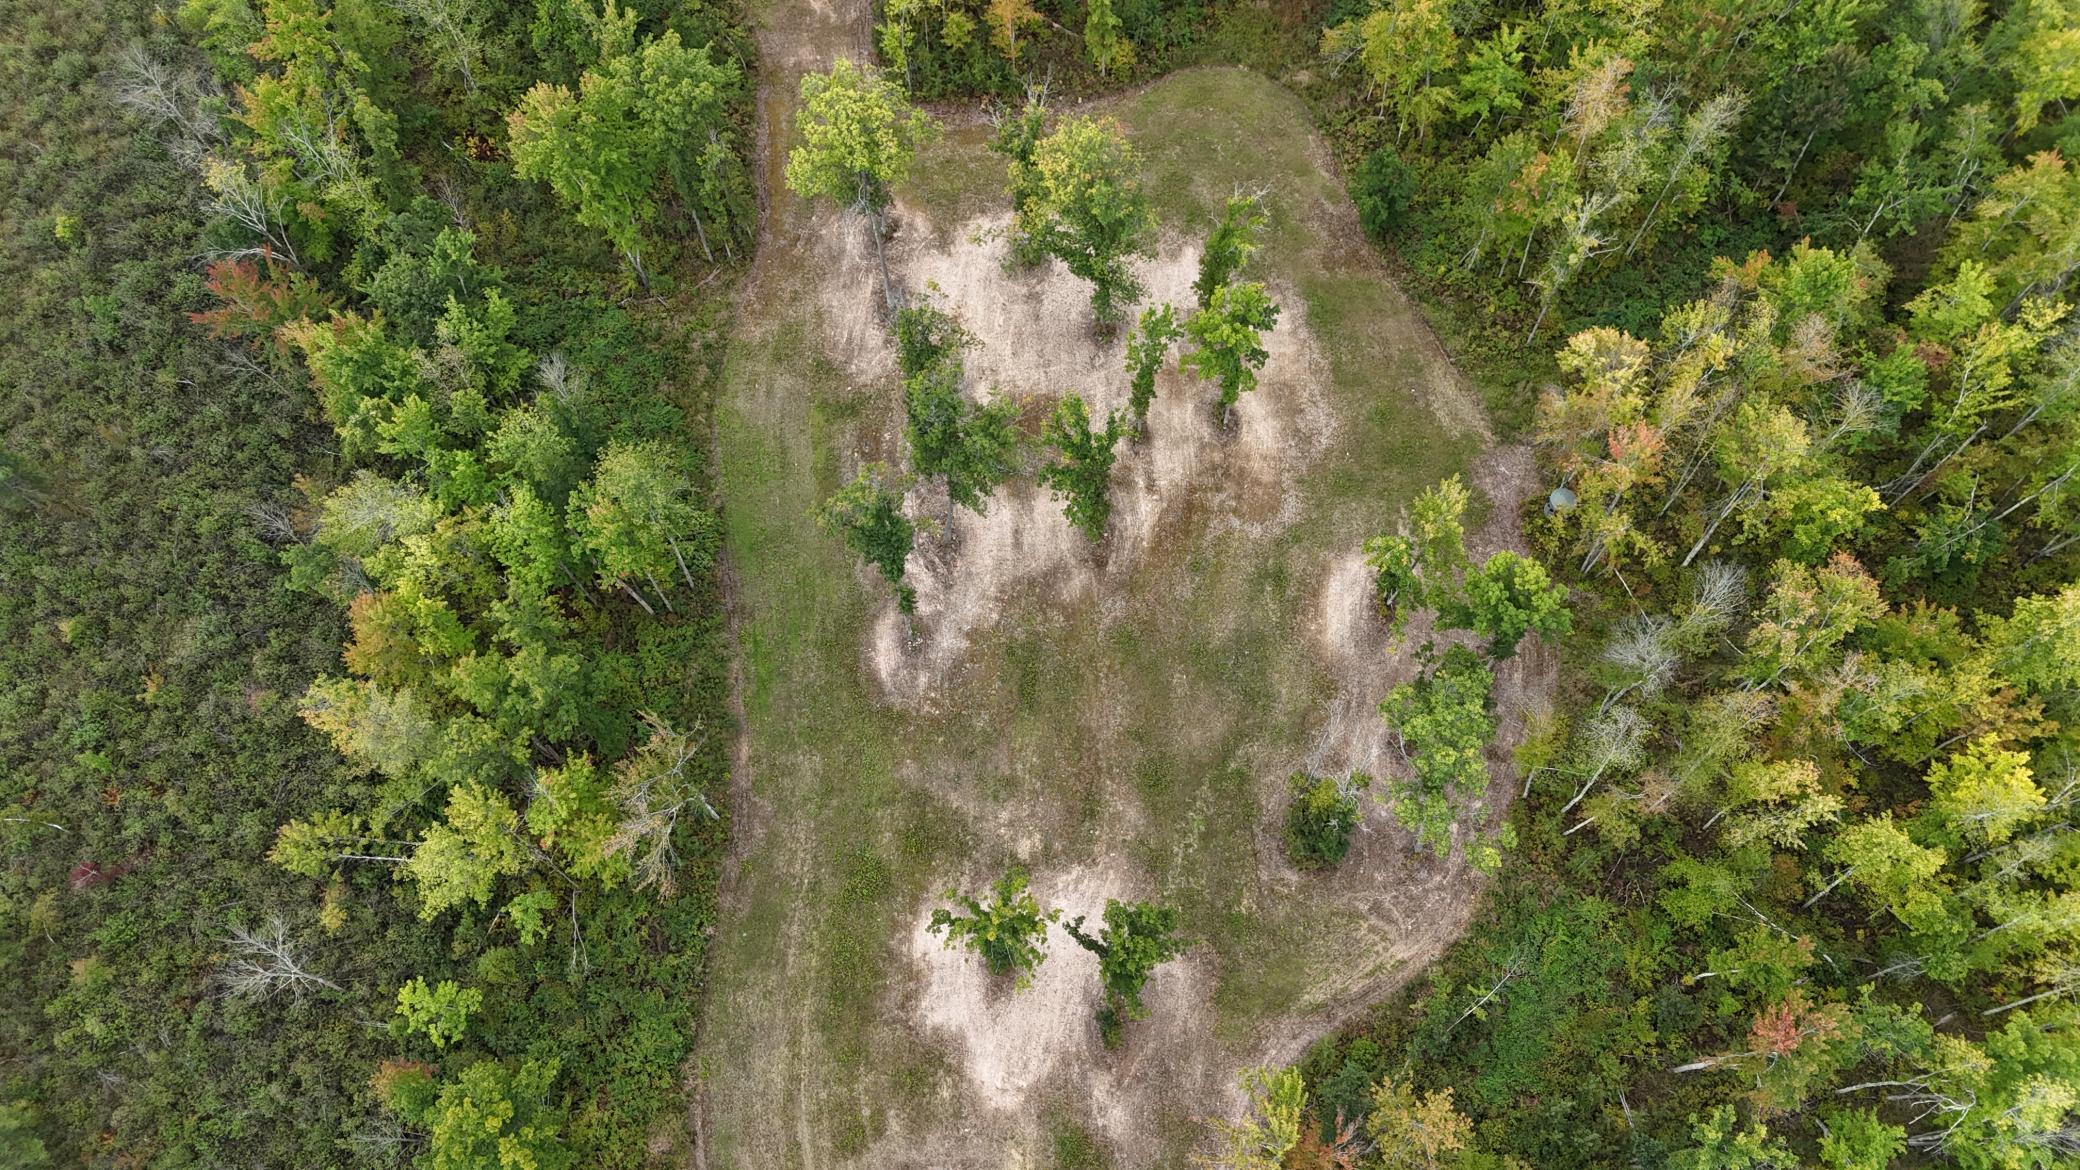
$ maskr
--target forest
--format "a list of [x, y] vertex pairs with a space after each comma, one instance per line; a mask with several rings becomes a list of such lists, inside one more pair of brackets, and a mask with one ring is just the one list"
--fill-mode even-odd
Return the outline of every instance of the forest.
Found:
[[[812, 1165], [1736, 1170], [2080, 1167], [2080, 169], [2080, 5], [2068, 0], [771, 0], [22, 0], [6, 37], [0, 523], [0, 1166], [643, 1167]], [[1297, 615], [1346, 563], [1360, 589], [1345, 625]], [[1432, 927], [1378, 970], [1377, 902]], [[1353, 678], [1363, 737], [1321, 698]]]
[[[727, 307], [698, 286], [749, 241], [753, 198], [745, 169], [701, 162], [740, 150], [749, 45], [732, 6], [675, 9], [198, 2], [22, 7], [10, 41], [5, 448], [5, 941], [6, 1165], [638, 1165], [681, 1090], [712, 907], [727, 667], [714, 580], [715, 522], [705, 503], [704, 388]], [[563, 160], [612, 161], [565, 140], [585, 132], [620, 138], [621, 185], [571, 175]], [[572, 207], [556, 192], [579, 188], [602, 200]]]

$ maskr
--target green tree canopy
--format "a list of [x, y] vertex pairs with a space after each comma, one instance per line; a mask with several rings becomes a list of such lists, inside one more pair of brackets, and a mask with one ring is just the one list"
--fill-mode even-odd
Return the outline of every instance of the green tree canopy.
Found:
[[594, 464], [592, 477], [570, 494], [570, 522], [577, 542], [594, 560], [596, 577], [602, 588], [620, 586], [649, 608], [629, 582], [632, 577], [646, 581], [661, 598], [665, 591], [658, 578], [669, 580], [675, 567], [689, 590], [697, 590], [694, 573], [711, 567], [721, 535], [716, 517], [694, 500], [683, 452], [659, 440], [636, 443], [618, 442], [609, 445]]
[[1228, 285], [1259, 248], [1257, 236], [1268, 220], [1259, 197], [1254, 194], [1241, 194], [1229, 197], [1220, 221], [1209, 236], [1200, 256], [1198, 275], [1193, 286], [1200, 310], [1208, 308], [1215, 292]]
[[430, 920], [446, 910], [466, 903], [487, 904], [499, 879], [519, 872], [523, 864], [523, 848], [517, 837], [518, 815], [498, 791], [470, 781], [450, 790], [444, 821], [429, 827], [404, 868], [420, 887], [420, 917]]
[[430, 986], [423, 977], [414, 977], [398, 990], [393, 1028], [407, 1034], [424, 1034], [435, 1047], [443, 1049], [463, 1036], [470, 1017], [483, 1005], [483, 992], [475, 988], [465, 988], [451, 980], [442, 980]]
[[1262, 335], [1275, 327], [1280, 311], [1261, 282], [1222, 285], [1213, 292], [1207, 306], [1188, 318], [1185, 328], [1195, 347], [1180, 360], [1180, 365], [1218, 384], [1224, 419], [1242, 394], [1256, 389], [1258, 374], [1270, 356], [1262, 344]]
[[1133, 43], [1125, 34], [1121, 20], [1114, 11], [1113, 0], [1088, 0], [1083, 35], [1085, 50], [1101, 77], [1130, 69], [1134, 61]]
[[1566, 605], [1567, 588], [1552, 581], [1539, 562], [1505, 549], [1494, 554], [1478, 568], [1466, 574], [1461, 601], [1449, 618], [1448, 625], [1461, 624], [1490, 639], [1490, 654], [1499, 658], [1511, 655], [1525, 633], [1534, 632], [1549, 639], [1566, 634], [1571, 627], [1571, 615]]
[[433, 1090], [422, 1071], [408, 1070], [392, 1078], [387, 1097], [400, 1114], [427, 1132], [427, 1147], [421, 1162], [431, 1170], [568, 1170], [576, 1161], [563, 1135], [564, 1113], [550, 1099], [560, 1061], [527, 1059], [514, 1066], [494, 1061], [477, 1061]]
[[1490, 778], [1484, 753], [1495, 730], [1489, 704], [1494, 675], [1476, 655], [1462, 646], [1450, 646], [1437, 666], [1419, 679], [1393, 688], [1379, 710], [1399, 739], [1414, 771], [1413, 779], [1395, 782], [1393, 810], [1397, 819], [1416, 836], [1418, 844], [1442, 856], [1448, 853], [1462, 806], [1482, 807]]
[[645, 230], [659, 215], [658, 193], [666, 178], [674, 184], [706, 247], [704, 215], [732, 237], [748, 231], [743, 193], [735, 188], [710, 189], [705, 176], [725, 159], [708, 153], [730, 130], [728, 113], [742, 86], [741, 69], [733, 62], [717, 62], [706, 45], [686, 48], [675, 31], [669, 30], [639, 47], [610, 56], [581, 77], [576, 91], [544, 81], [533, 86], [508, 118], [510, 146], [519, 177], [547, 182], [574, 209], [580, 223], [605, 233], [646, 285], [648, 278], [643, 263]]
[[969, 402], [963, 393], [964, 367], [962, 355], [973, 341], [951, 316], [931, 305], [910, 305], [898, 312], [896, 322], [899, 363], [904, 372], [905, 426], [913, 469], [922, 477], [940, 476], [947, 487], [949, 509], [956, 504], [981, 513], [991, 492], [1014, 472], [1014, 461], [1020, 442], [1015, 404], [1002, 400], [984, 405]]
[[784, 171], [788, 188], [804, 199], [822, 198], [864, 214], [877, 249], [888, 310], [893, 313], [902, 308], [887, 270], [882, 215], [891, 198], [891, 189], [908, 175], [919, 148], [935, 138], [939, 129], [930, 117], [910, 104], [900, 85], [849, 59], [840, 59], [828, 73], [804, 75], [800, 90], [799, 141], [790, 151]]
[[1245, 1070], [1239, 1078], [1250, 1105], [1241, 1122], [1211, 1121], [1220, 1151], [1218, 1157], [1197, 1159], [1198, 1164], [1223, 1170], [1282, 1170], [1287, 1156], [1301, 1141], [1306, 1102], [1305, 1081], [1297, 1068], [1275, 1069], [1258, 1067]]
[[929, 933], [944, 934], [946, 947], [961, 946], [982, 957], [992, 976], [1016, 976], [1020, 987], [1029, 986], [1031, 974], [1044, 959], [1047, 925], [1059, 919], [1059, 910], [1043, 911], [1028, 891], [1026, 875], [1014, 870], [994, 883], [988, 903], [950, 889], [944, 896], [955, 904], [956, 909], [940, 908], [933, 910], [928, 927]]
[[1064, 395], [1043, 429], [1043, 441], [1055, 452], [1055, 458], [1041, 469], [1038, 479], [1061, 499], [1070, 522], [1093, 542], [1102, 539], [1111, 509], [1109, 481], [1116, 454], [1115, 448], [1124, 426], [1119, 411], [1108, 415], [1102, 428], [1093, 428], [1088, 407], [1079, 394]]
[[1184, 333], [1176, 322], [1174, 306], [1167, 304], [1145, 308], [1126, 346], [1126, 370], [1130, 379], [1129, 408], [1137, 435], [1146, 435], [1147, 414], [1155, 394], [1157, 377], [1173, 345]]
[[824, 502], [816, 516], [823, 529], [839, 536], [854, 553], [879, 570], [897, 594], [899, 608], [907, 614], [915, 609], [915, 592], [905, 581], [906, 563], [914, 545], [915, 525], [903, 513], [903, 495], [885, 465], [871, 464], [861, 468], [854, 480]]
[[1030, 88], [1023, 104], [1016, 111], [1006, 110], [997, 113], [988, 148], [1006, 159], [1008, 188], [1014, 215], [1011, 248], [1014, 260], [1022, 264], [1034, 264], [1046, 259], [1048, 252], [1041, 230], [1048, 217], [1042, 199], [1045, 191], [1034, 159], [1040, 142], [1046, 135], [1047, 111], [1045, 90], [1041, 88]]
[[1188, 945], [1176, 935], [1180, 920], [1177, 910], [1151, 903], [1124, 903], [1108, 898], [1103, 916], [1104, 926], [1095, 937], [1082, 931], [1083, 915], [1062, 924], [1064, 929], [1080, 946], [1098, 956], [1106, 1003], [1100, 1018], [1110, 1043], [1121, 1022], [1143, 1018], [1147, 1012], [1139, 996], [1156, 967], [1183, 954]]
[[1101, 327], [1121, 320], [1126, 306], [1141, 297], [1142, 286], [1130, 267], [1131, 258], [1150, 254], [1156, 220], [1138, 180], [1142, 160], [1114, 121], [1081, 115], [1065, 121], [1033, 147], [1032, 235], [1043, 249], [1092, 286], [1092, 310]]

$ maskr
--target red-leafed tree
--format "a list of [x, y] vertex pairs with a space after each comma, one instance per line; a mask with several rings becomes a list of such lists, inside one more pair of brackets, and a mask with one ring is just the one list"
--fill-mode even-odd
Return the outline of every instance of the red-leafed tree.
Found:
[[218, 261], [209, 267], [205, 286], [221, 303], [217, 308], [188, 314], [192, 322], [205, 326], [213, 337], [242, 339], [271, 336], [279, 326], [301, 319], [323, 319], [330, 310], [331, 300], [306, 274], [279, 263], [270, 251], [263, 251], [260, 261], [236, 259]]

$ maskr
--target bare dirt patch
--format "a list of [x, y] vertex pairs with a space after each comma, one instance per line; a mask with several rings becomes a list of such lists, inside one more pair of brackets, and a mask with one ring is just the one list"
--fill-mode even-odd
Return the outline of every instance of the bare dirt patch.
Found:
[[[1099, 1042], [1094, 1016], [1101, 1004], [1095, 957], [1052, 930], [1050, 954], [1024, 990], [989, 975], [978, 959], [947, 947], [925, 928], [936, 899], [919, 910], [909, 941], [910, 958], [918, 973], [913, 1011], [924, 1029], [956, 1048], [980, 1104], [1012, 1121], [1020, 1118], [1046, 1089], [1072, 1086], [1092, 1099], [1094, 1120], [1117, 1143], [1131, 1149], [1148, 1139], [1147, 1117], [1133, 1106], [1152, 1078], [1177, 1080], [1180, 1061], [1202, 1064], [1210, 1051], [1207, 975], [1201, 961], [1188, 957], [1157, 969], [1143, 994], [1151, 1016], [1121, 1053], [1108, 1053]], [[1042, 874], [1033, 881], [1033, 894], [1071, 919], [1083, 914], [1094, 931], [1107, 898], [1131, 898], [1127, 875], [1118, 868], [1080, 867], [1057, 874]]]
[[[1160, 376], [1145, 439], [1122, 442], [1114, 475], [1114, 513], [1104, 541], [1095, 546], [1069, 525], [1051, 494], [1025, 479], [1005, 486], [982, 514], [945, 507], [944, 493], [922, 484], [911, 494], [910, 512], [935, 522], [938, 531], [921, 542], [911, 567], [918, 603], [914, 619], [885, 604], [876, 617], [870, 655], [872, 670], [891, 697], [922, 709], [933, 709], [956, 678], [972, 631], [987, 626], [1013, 601], [1070, 605], [1115, 592], [1155, 544], [1177, 540], [1186, 526], [1263, 528], [1288, 523], [1300, 508], [1303, 474], [1336, 433], [1336, 421], [1318, 390], [1326, 364], [1307, 326], [1304, 302], [1289, 289], [1273, 289], [1284, 311], [1263, 344], [1269, 354], [1256, 390], [1242, 396], [1229, 419], [1219, 417], [1213, 386], [1169, 364]], [[899, 209], [907, 245], [893, 261], [903, 281], [957, 316], [978, 341], [968, 357], [969, 392], [975, 399], [1051, 403], [1070, 391], [1084, 396], [1096, 416], [1126, 408], [1125, 329], [1101, 336], [1092, 328], [1088, 287], [1055, 262], [1018, 269], [1009, 265], [1008, 214], [981, 218], [942, 238], [908, 209]], [[1135, 269], [1148, 292], [1144, 304], [1171, 303], [1189, 312], [1198, 260], [1197, 245], [1171, 236]], [[848, 329], [835, 344], [859, 378], [889, 377], [894, 357], [884, 329], [859, 346]], [[823, 283], [826, 304], [860, 301], [851, 272], [839, 269]]]
[[[1427, 642], [1474, 644], [1466, 631], [1438, 631], [1430, 614], [1414, 613], [1396, 636], [1378, 603], [1371, 572], [1355, 547], [1331, 560], [1321, 574], [1309, 625], [1314, 653], [1335, 684], [1316, 735], [1292, 770], [1314, 775], [1367, 774], [1375, 779], [1350, 856], [1327, 873], [1301, 873], [1287, 862], [1279, 845], [1288, 794], [1282, 776], [1266, 774], [1259, 789], [1262, 879], [1282, 895], [1333, 904], [1345, 913], [1338, 928], [1348, 959], [1319, 970], [1299, 1008], [1304, 1021], [1259, 1050], [1265, 1061], [1291, 1061], [1312, 1040], [1395, 988], [1464, 929], [1483, 878], [1465, 861], [1466, 826], [1455, 827], [1452, 855], [1442, 860], [1430, 855], [1395, 821], [1387, 804], [1386, 785], [1411, 773], [1377, 707], [1390, 689], [1417, 676], [1421, 664], [1410, 650]], [[1511, 756], [1525, 736], [1528, 711], [1541, 707], [1553, 683], [1554, 663], [1545, 648], [1528, 639], [1514, 656], [1495, 665], [1497, 734], [1488, 749], [1492, 782], [1486, 799], [1492, 825], [1505, 815], [1517, 781]], [[1468, 550], [1476, 559], [1502, 549], [1525, 551], [1515, 509], [1529, 496], [1534, 474], [1528, 450], [1509, 446], [1484, 452], [1468, 470], [1468, 481], [1490, 504], [1485, 522], [1468, 534]]]

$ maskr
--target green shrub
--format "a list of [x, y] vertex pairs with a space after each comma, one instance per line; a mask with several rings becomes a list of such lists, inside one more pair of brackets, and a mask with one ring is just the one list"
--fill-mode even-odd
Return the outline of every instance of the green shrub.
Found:
[[1365, 231], [1376, 239], [1385, 240], [1402, 227], [1416, 186], [1415, 174], [1391, 147], [1381, 147], [1370, 154], [1351, 176], [1349, 184], [1350, 193]]
[[950, 889], [945, 896], [966, 913], [944, 908], [934, 909], [928, 930], [935, 935], [944, 933], [946, 947], [962, 946], [983, 958], [990, 973], [998, 977], [1015, 976], [1021, 988], [1029, 984], [1032, 971], [1045, 959], [1044, 943], [1048, 925], [1059, 918], [1059, 910], [1043, 911], [1027, 889], [1024, 873], [1012, 870], [991, 887], [992, 900], [987, 903]]
[[1369, 785], [1370, 777], [1355, 772], [1343, 781], [1333, 777], [1312, 778], [1297, 772], [1288, 781], [1294, 796], [1286, 817], [1285, 842], [1288, 855], [1297, 866], [1310, 869], [1337, 865], [1348, 853], [1351, 835], [1361, 819], [1356, 793]]

